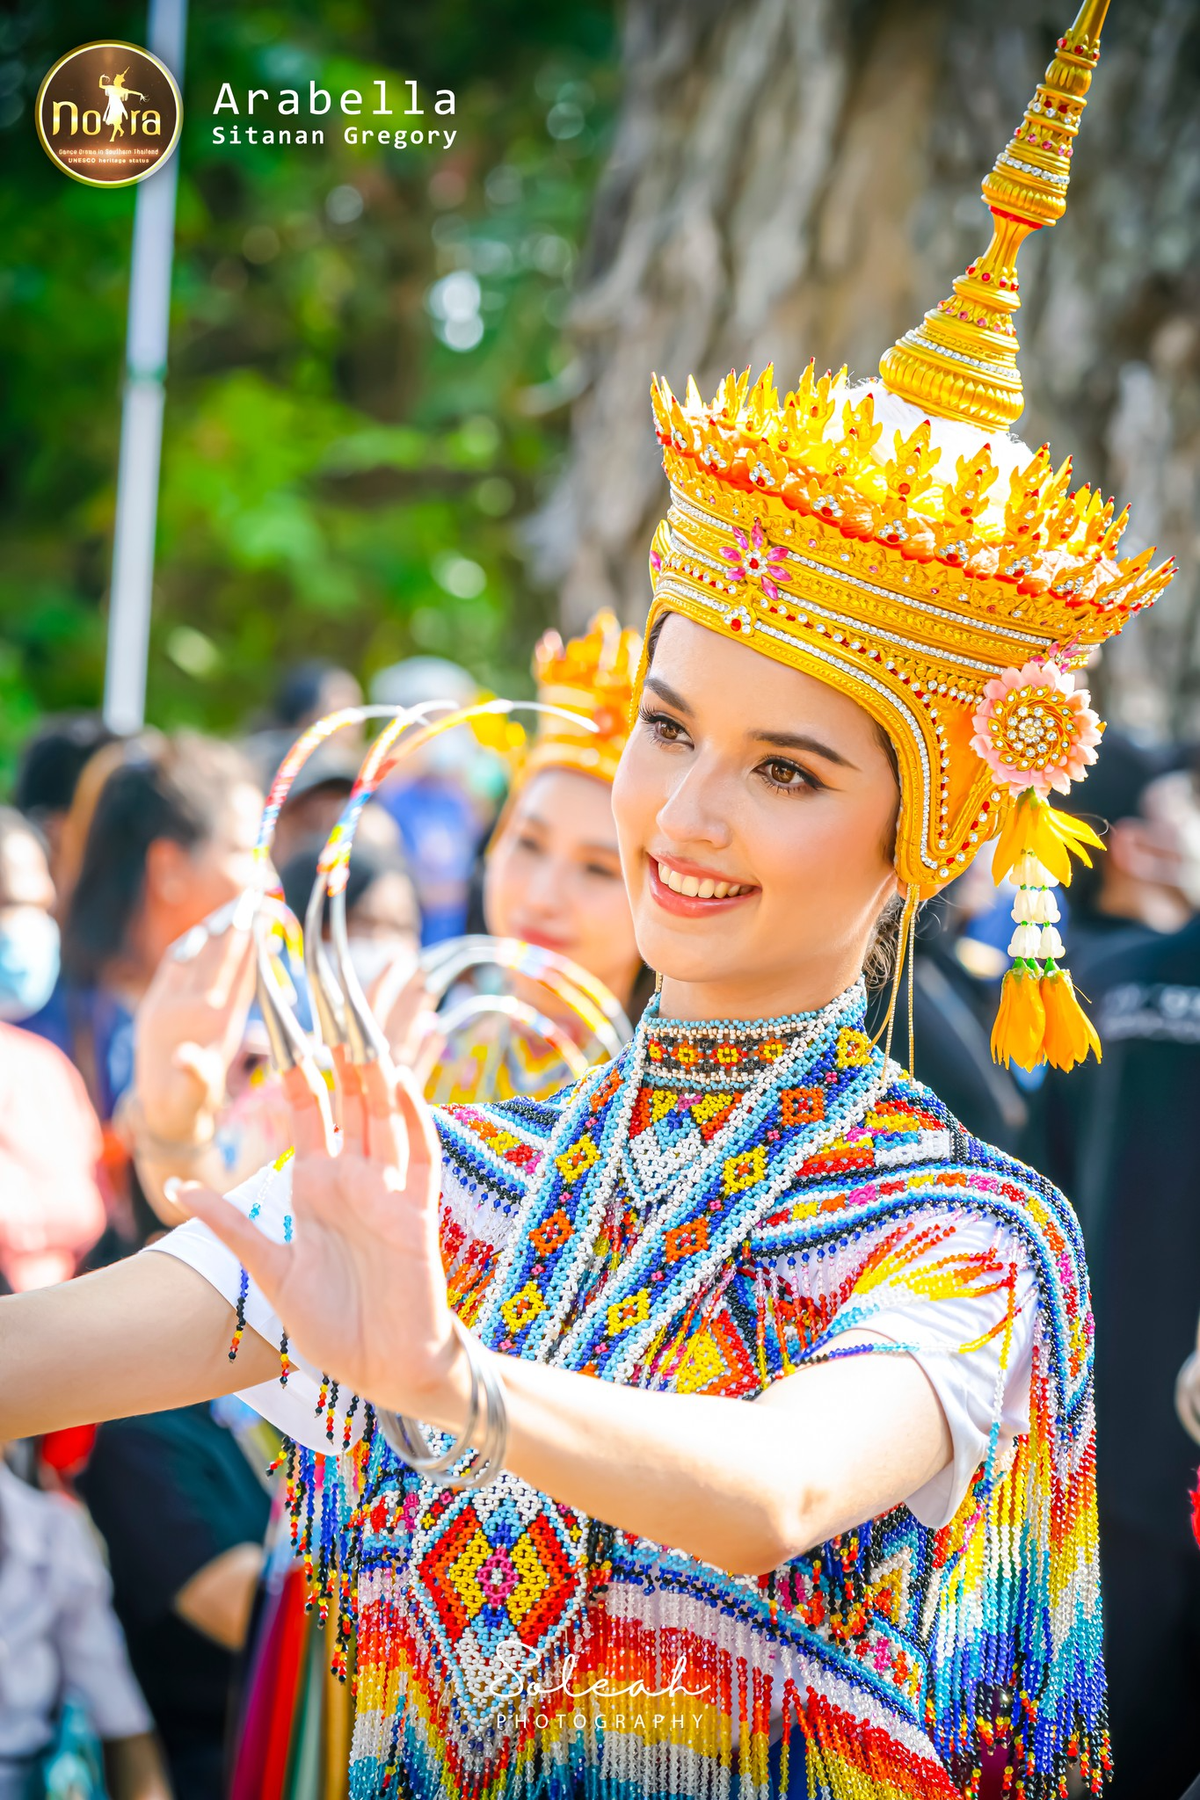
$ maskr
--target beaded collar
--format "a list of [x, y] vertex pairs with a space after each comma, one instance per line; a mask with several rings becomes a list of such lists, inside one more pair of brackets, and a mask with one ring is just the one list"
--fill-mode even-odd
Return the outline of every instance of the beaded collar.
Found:
[[[802, 1164], [858, 1121], [885, 1088], [889, 1067], [864, 1033], [865, 992], [861, 980], [817, 1012], [763, 1021], [664, 1021], [653, 1002], [621, 1060], [584, 1078], [564, 1109], [538, 1178], [532, 1184], [476, 1328], [491, 1348], [627, 1381], [646, 1348], [711, 1280], [793, 1181]], [[639, 1137], [667, 1121], [634, 1119], [643, 1091], [679, 1090], [684, 1082], [700, 1099], [733, 1091], [737, 1097], [708, 1139], [691, 1108], [683, 1155], [669, 1133], [656, 1144], [658, 1160], [634, 1153]], [[597, 1295], [577, 1306], [615, 1190], [621, 1180], [642, 1203], [663, 1198], [654, 1220]]]
[[857, 1004], [863, 986], [858, 982], [823, 1010], [754, 1021], [685, 1021], [660, 1017], [657, 996], [647, 1009], [637, 1033], [643, 1084], [656, 1088], [679, 1087], [725, 1092], [734, 1087], [742, 1087], [787, 1056], [802, 1055], [828, 1016], [840, 1016], [843, 1023], [861, 1025], [865, 1007]]

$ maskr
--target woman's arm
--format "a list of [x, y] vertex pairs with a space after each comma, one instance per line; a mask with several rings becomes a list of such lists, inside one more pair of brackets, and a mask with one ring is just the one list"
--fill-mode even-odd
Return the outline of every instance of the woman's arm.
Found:
[[188, 1624], [228, 1650], [240, 1651], [245, 1643], [265, 1555], [263, 1546], [255, 1541], [235, 1545], [214, 1558], [195, 1573], [178, 1592], [173, 1603], [173, 1611]]
[[[507, 1397], [510, 1431], [506, 1466], [537, 1489], [608, 1523], [680, 1549], [734, 1573], [760, 1574], [905, 1500], [940, 1472], [951, 1459], [951, 1435], [937, 1395], [918, 1364], [906, 1355], [877, 1354], [836, 1360], [777, 1381], [756, 1401], [648, 1392], [505, 1356], [496, 1357]], [[462, 1355], [417, 1416], [448, 1430], [462, 1427], [469, 1387]], [[866, 1333], [845, 1333], [838, 1346], [872, 1341]]]
[[[511, 1429], [506, 1463], [513, 1472], [566, 1505], [735, 1571], [761, 1573], [838, 1531], [873, 1517], [917, 1491], [951, 1461], [950, 1430], [931, 1384], [912, 1357], [882, 1354], [849, 1358], [799, 1372], [775, 1384], [758, 1402], [647, 1392], [511, 1357], [496, 1357], [507, 1391]], [[296, 1225], [291, 1243], [273, 1242], [220, 1196], [194, 1187], [180, 1196], [240, 1258], [283, 1321], [298, 1352], [377, 1404], [451, 1430], [466, 1418], [469, 1378], [448, 1307], [437, 1233], [439, 1149], [431, 1117], [408, 1075], [373, 1065], [364, 1072], [365, 1094], [348, 1105], [343, 1153], [296, 1155], [290, 1201]]]
[[53, 1288], [0, 1299], [0, 1439], [40, 1434], [61, 1427], [177, 1407], [270, 1379], [279, 1372], [278, 1351], [248, 1330], [235, 1364], [227, 1358], [235, 1313], [224, 1297], [201, 1276], [177, 1258], [144, 1252], [125, 1261]]

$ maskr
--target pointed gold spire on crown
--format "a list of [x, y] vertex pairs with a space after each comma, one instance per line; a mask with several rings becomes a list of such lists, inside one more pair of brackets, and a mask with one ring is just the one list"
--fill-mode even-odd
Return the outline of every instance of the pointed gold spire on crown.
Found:
[[1023, 411], [1023, 391], [1016, 359], [1018, 346], [1013, 316], [1020, 305], [1015, 265], [1020, 245], [1032, 231], [1055, 224], [1065, 211], [1073, 145], [1099, 53], [1099, 38], [1110, 0], [1085, 0], [1074, 23], [1064, 37], [1018, 128], [982, 185], [982, 195], [994, 218], [993, 235], [987, 251], [954, 282], [954, 292], [885, 353], [879, 368], [886, 389], [931, 414], [989, 429], [1010, 429]]

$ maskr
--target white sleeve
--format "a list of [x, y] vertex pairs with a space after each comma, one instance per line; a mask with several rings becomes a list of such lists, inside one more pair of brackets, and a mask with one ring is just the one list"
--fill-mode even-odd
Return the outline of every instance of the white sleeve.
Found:
[[[317, 1408], [322, 1375], [289, 1345], [290, 1372], [286, 1386], [276, 1379], [237, 1391], [242, 1399], [264, 1419], [305, 1447], [329, 1454], [341, 1454], [345, 1421], [353, 1396], [340, 1391], [332, 1411]], [[149, 1250], [175, 1256], [196, 1270], [235, 1307], [244, 1275], [236, 1256], [200, 1221], [192, 1220], [155, 1241]], [[227, 1195], [272, 1241], [281, 1242], [290, 1237], [291, 1158], [281, 1168], [271, 1163]], [[284, 1332], [281, 1321], [255, 1283], [248, 1280], [244, 1314], [247, 1325], [272, 1345], [280, 1344]], [[363, 1430], [364, 1408], [359, 1403], [351, 1421], [350, 1444], [357, 1442]]]
[[859, 1330], [906, 1348], [931, 1382], [946, 1417], [953, 1448], [951, 1463], [906, 1501], [919, 1523], [937, 1529], [949, 1523], [962, 1503], [975, 1472], [986, 1457], [993, 1420], [999, 1419], [999, 1452], [1003, 1455], [1015, 1438], [1028, 1430], [1033, 1339], [1038, 1305], [1036, 1286], [1025, 1252], [1012, 1232], [974, 1214], [951, 1216], [950, 1229], [867, 1294], [857, 1289], [834, 1323], [833, 1331]]
[[97, 1734], [102, 1740], [114, 1740], [146, 1734], [154, 1728], [151, 1716], [130, 1665], [123, 1633], [111, 1606], [111, 1582], [81, 1508], [58, 1495], [46, 1497], [52, 1507], [52, 1580], [61, 1595], [56, 1620], [56, 1643], [65, 1689], [81, 1701]]

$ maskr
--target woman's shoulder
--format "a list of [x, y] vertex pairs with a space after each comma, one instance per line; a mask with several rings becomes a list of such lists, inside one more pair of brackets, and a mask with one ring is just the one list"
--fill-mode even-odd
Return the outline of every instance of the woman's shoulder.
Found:
[[986, 1215], [998, 1225], [1069, 1245], [1073, 1252], [1082, 1250], [1075, 1214], [1063, 1194], [1034, 1168], [969, 1132], [931, 1089], [903, 1073], [867, 1108], [859, 1122], [819, 1149], [800, 1166], [784, 1206], [764, 1224], [774, 1234], [821, 1219], [838, 1236], [854, 1221], [860, 1224], [915, 1213]]
[[[1027, 1193], [1041, 1210], [1066, 1211], [1074, 1224], [1074, 1215], [1064, 1194], [1038, 1170], [1006, 1150], [969, 1131], [932, 1089], [905, 1073], [879, 1104], [882, 1111], [893, 1108], [898, 1115], [908, 1114], [922, 1122], [926, 1134], [922, 1141], [922, 1154], [935, 1149], [943, 1163], [960, 1173], [972, 1190], [983, 1192]], [[953, 1184], [959, 1177], [953, 1173], [948, 1178]]]
[[438, 1105], [433, 1109], [443, 1156], [443, 1200], [464, 1226], [478, 1234], [485, 1220], [491, 1215], [494, 1227], [483, 1234], [497, 1239], [505, 1234], [505, 1221], [511, 1217], [539, 1173], [561, 1122], [580, 1100], [596, 1092], [603, 1083], [608, 1064], [591, 1070], [546, 1099], [519, 1097], [488, 1103]]

